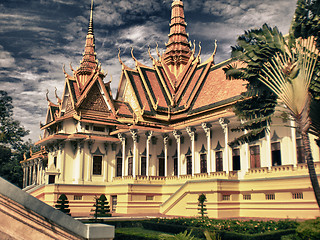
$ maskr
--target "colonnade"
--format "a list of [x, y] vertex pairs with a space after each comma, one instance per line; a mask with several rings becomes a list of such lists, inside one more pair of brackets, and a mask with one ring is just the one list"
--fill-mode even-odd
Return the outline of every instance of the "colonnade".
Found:
[[[182, 164], [181, 153], [181, 141], [182, 137], [186, 136], [190, 139], [190, 145], [191, 149], [190, 153], [191, 159], [191, 175], [198, 174], [195, 169], [196, 159], [196, 152], [195, 148], [196, 136], [197, 131], [204, 131], [206, 138], [206, 173], [209, 174], [216, 171], [215, 161], [212, 160], [211, 148], [212, 128], [212, 123], [201, 123], [201, 129], [189, 126], [184, 129], [176, 130], [162, 134], [160, 136], [163, 141], [162, 148], [163, 146], [164, 170], [164, 176], [168, 176], [168, 146], [170, 134], [176, 142], [177, 161], [176, 164], [177, 172], [175, 175], [179, 177], [182, 173], [181, 168]], [[139, 139], [138, 130], [136, 129], [131, 129], [129, 134], [127, 133], [118, 133], [118, 137], [121, 143], [122, 171], [122, 176], [125, 176], [126, 161], [127, 158], [126, 153], [128, 141], [128, 138], [132, 137], [132, 146], [133, 150], [132, 155], [132, 176], [134, 177], [140, 174], [136, 172], [137, 168], [136, 165], [139, 161], [138, 151], [137, 151]], [[228, 161], [231, 149], [228, 144], [228, 126], [229, 120], [221, 117], [219, 124], [224, 132], [224, 154], [223, 161], [224, 171], [229, 172], [231, 164]], [[150, 143], [153, 137], [155, 137], [156, 133], [158, 138], [159, 134], [153, 131], [145, 131], [146, 141], [145, 151], [146, 163], [146, 172], [145, 176], [151, 176], [150, 161]], [[181, 134], [183, 130], [187, 134]]]
[[40, 185], [44, 183], [44, 171], [43, 160], [40, 158], [35, 158], [37, 159], [32, 159], [22, 163], [23, 173], [23, 188], [24, 188], [31, 185]]

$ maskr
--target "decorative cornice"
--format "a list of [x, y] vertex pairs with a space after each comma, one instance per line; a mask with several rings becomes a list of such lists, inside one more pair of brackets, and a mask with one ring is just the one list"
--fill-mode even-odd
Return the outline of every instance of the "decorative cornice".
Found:
[[207, 136], [208, 136], [210, 132], [210, 128], [213, 126], [209, 123], [205, 123], [205, 122], [201, 124], [203, 129], [204, 129], [204, 131], [206, 135]]
[[180, 138], [182, 134], [181, 131], [177, 130], [174, 130], [173, 133], [173, 135], [177, 141], [180, 141]]
[[137, 129], [130, 129], [130, 133], [132, 134], [132, 138], [135, 143], [138, 143], [139, 142], [139, 138], [138, 131]]
[[224, 132], [226, 133], [227, 129], [227, 127], [230, 122], [227, 118], [221, 118], [220, 117], [219, 122]]
[[195, 136], [195, 131], [197, 130], [193, 127], [188, 126], [186, 129], [187, 132], [191, 139], [192, 138]]
[[164, 145], [166, 146], [168, 142], [169, 138], [169, 135], [167, 134], [163, 134]]

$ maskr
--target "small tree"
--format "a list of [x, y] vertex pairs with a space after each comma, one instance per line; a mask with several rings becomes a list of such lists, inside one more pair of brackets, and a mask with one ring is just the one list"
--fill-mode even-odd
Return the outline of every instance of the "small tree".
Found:
[[110, 212], [110, 208], [109, 203], [107, 200], [106, 196], [103, 193], [99, 198], [95, 197], [95, 204], [93, 205], [94, 209], [90, 210], [95, 213], [93, 215], [96, 220], [97, 220], [98, 217], [106, 217], [111, 216]]
[[207, 210], [206, 205], [204, 204], [207, 200], [205, 195], [203, 193], [199, 196], [198, 201], [198, 207], [199, 205], [198, 211], [199, 209], [199, 214], [201, 214], [201, 217], [204, 218], [204, 215], [208, 213], [206, 212]]
[[72, 215], [70, 213], [69, 205], [68, 204], [69, 202], [67, 196], [65, 194], [61, 194], [57, 201], [57, 205], [56, 203], [55, 208], [59, 210], [68, 215]]

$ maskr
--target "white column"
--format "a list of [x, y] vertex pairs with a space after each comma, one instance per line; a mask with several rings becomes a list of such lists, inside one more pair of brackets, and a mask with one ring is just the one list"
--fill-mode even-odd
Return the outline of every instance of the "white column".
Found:
[[125, 173], [124, 169], [125, 165], [125, 147], [126, 141], [125, 134], [119, 133], [118, 132], [118, 137], [120, 140], [122, 144], [122, 177], [123, 177]]
[[108, 181], [108, 148], [109, 144], [108, 142], [104, 142], [105, 157], [104, 155], [103, 158], [103, 168], [102, 166], [103, 174], [103, 179], [105, 182]]
[[180, 158], [181, 160], [180, 153], [181, 144], [180, 142], [181, 132], [176, 130], [173, 131], [173, 136], [175, 137], [177, 144], [177, 176], [178, 178], [181, 174], [180, 165]]
[[211, 135], [210, 128], [213, 126], [209, 123], [202, 123], [202, 126], [206, 135], [207, 139], [207, 170], [208, 176], [212, 170], [211, 169], [212, 164], [211, 163]]
[[164, 158], [165, 164], [164, 168], [165, 168], [164, 174], [165, 178], [167, 175], [168, 157], [168, 153], [167, 146], [169, 137], [168, 134], [164, 134], [163, 136], [164, 144], [164, 152], [165, 156]]
[[37, 179], [36, 184], [39, 185], [40, 185], [41, 176], [40, 171], [40, 159], [37, 159]]
[[190, 137], [191, 143], [192, 159], [192, 176], [194, 176], [195, 162], [195, 128], [191, 127], [187, 127], [186, 130], [187, 132]]
[[26, 186], [26, 168], [25, 164], [22, 164], [23, 172], [23, 188], [27, 187]]
[[224, 171], [228, 174], [230, 170], [229, 157], [229, 153], [228, 136], [228, 123], [231, 122], [227, 119], [225, 118], [221, 118], [220, 117], [219, 122], [224, 132], [225, 137], [224, 146], [225, 144], [224, 154], [223, 163], [223, 167]]
[[292, 154], [293, 159], [292, 159], [294, 167], [298, 166], [297, 165], [297, 154], [296, 137], [296, 127], [295, 129], [296, 125], [295, 122], [292, 118], [290, 121], [291, 131], [292, 150], [293, 156]]
[[147, 132], [146, 133], [147, 138], [146, 143], [146, 156], [147, 154], [146, 159], [146, 175], [148, 178], [149, 174], [149, 170], [150, 154], [150, 143], [153, 133], [153, 131], [149, 131]]
[[32, 169], [33, 169], [30, 160], [29, 163], [29, 168], [28, 166], [29, 170], [29, 180], [28, 184], [31, 185], [32, 185]]
[[33, 173], [32, 180], [32, 184], [35, 185], [36, 181], [36, 165], [35, 160], [33, 160], [33, 164], [32, 169]]
[[271, 169], [272, 164], [271, 153], [271, 136], [270, 138], [271, 131], [269, 123], [267, 128], [266, 135], [266, 162], [268, 169]]
[[138, 130], [134, 129], [130, 130], [130, 131], [132, 135], [133, 143], [133, 156], [132, 171], [132, 175], [134, 179], [136, 175], [136, 162], [138, 161], [137, 156], [137, 149], [138, 137], [138, 133], [137, 135]]
[[61, 178], [64, 183], [65, 181], [65, 164], [66, 166], [65, 157], [66, 151], [64, 151], [65, 146], [65, 142], [63, 142], [59, 144], [60, 155], [61, 173]]
[[84, 173], [85, 159], [84, 142], [82, 141], [81, 143], [80, 141], [78, 145], [80, 156], [79, 155], [80, 161], [80, 166], [79, 173], [80, 179], [79, 179], [83, 184], [84, 180]]

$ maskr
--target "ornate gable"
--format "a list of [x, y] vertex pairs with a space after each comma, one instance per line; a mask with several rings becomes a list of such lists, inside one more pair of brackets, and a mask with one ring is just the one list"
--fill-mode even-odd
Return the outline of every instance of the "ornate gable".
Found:
[[110, 112], [106, 103], [101, 93], [97, 84], [98, 83], [95, 83], [90, 90], [87, 95], [87, 96], [80, 106], [79, 109], [80, 110], [84, 109], [85, 110], [91, 110], [101, 112]]

